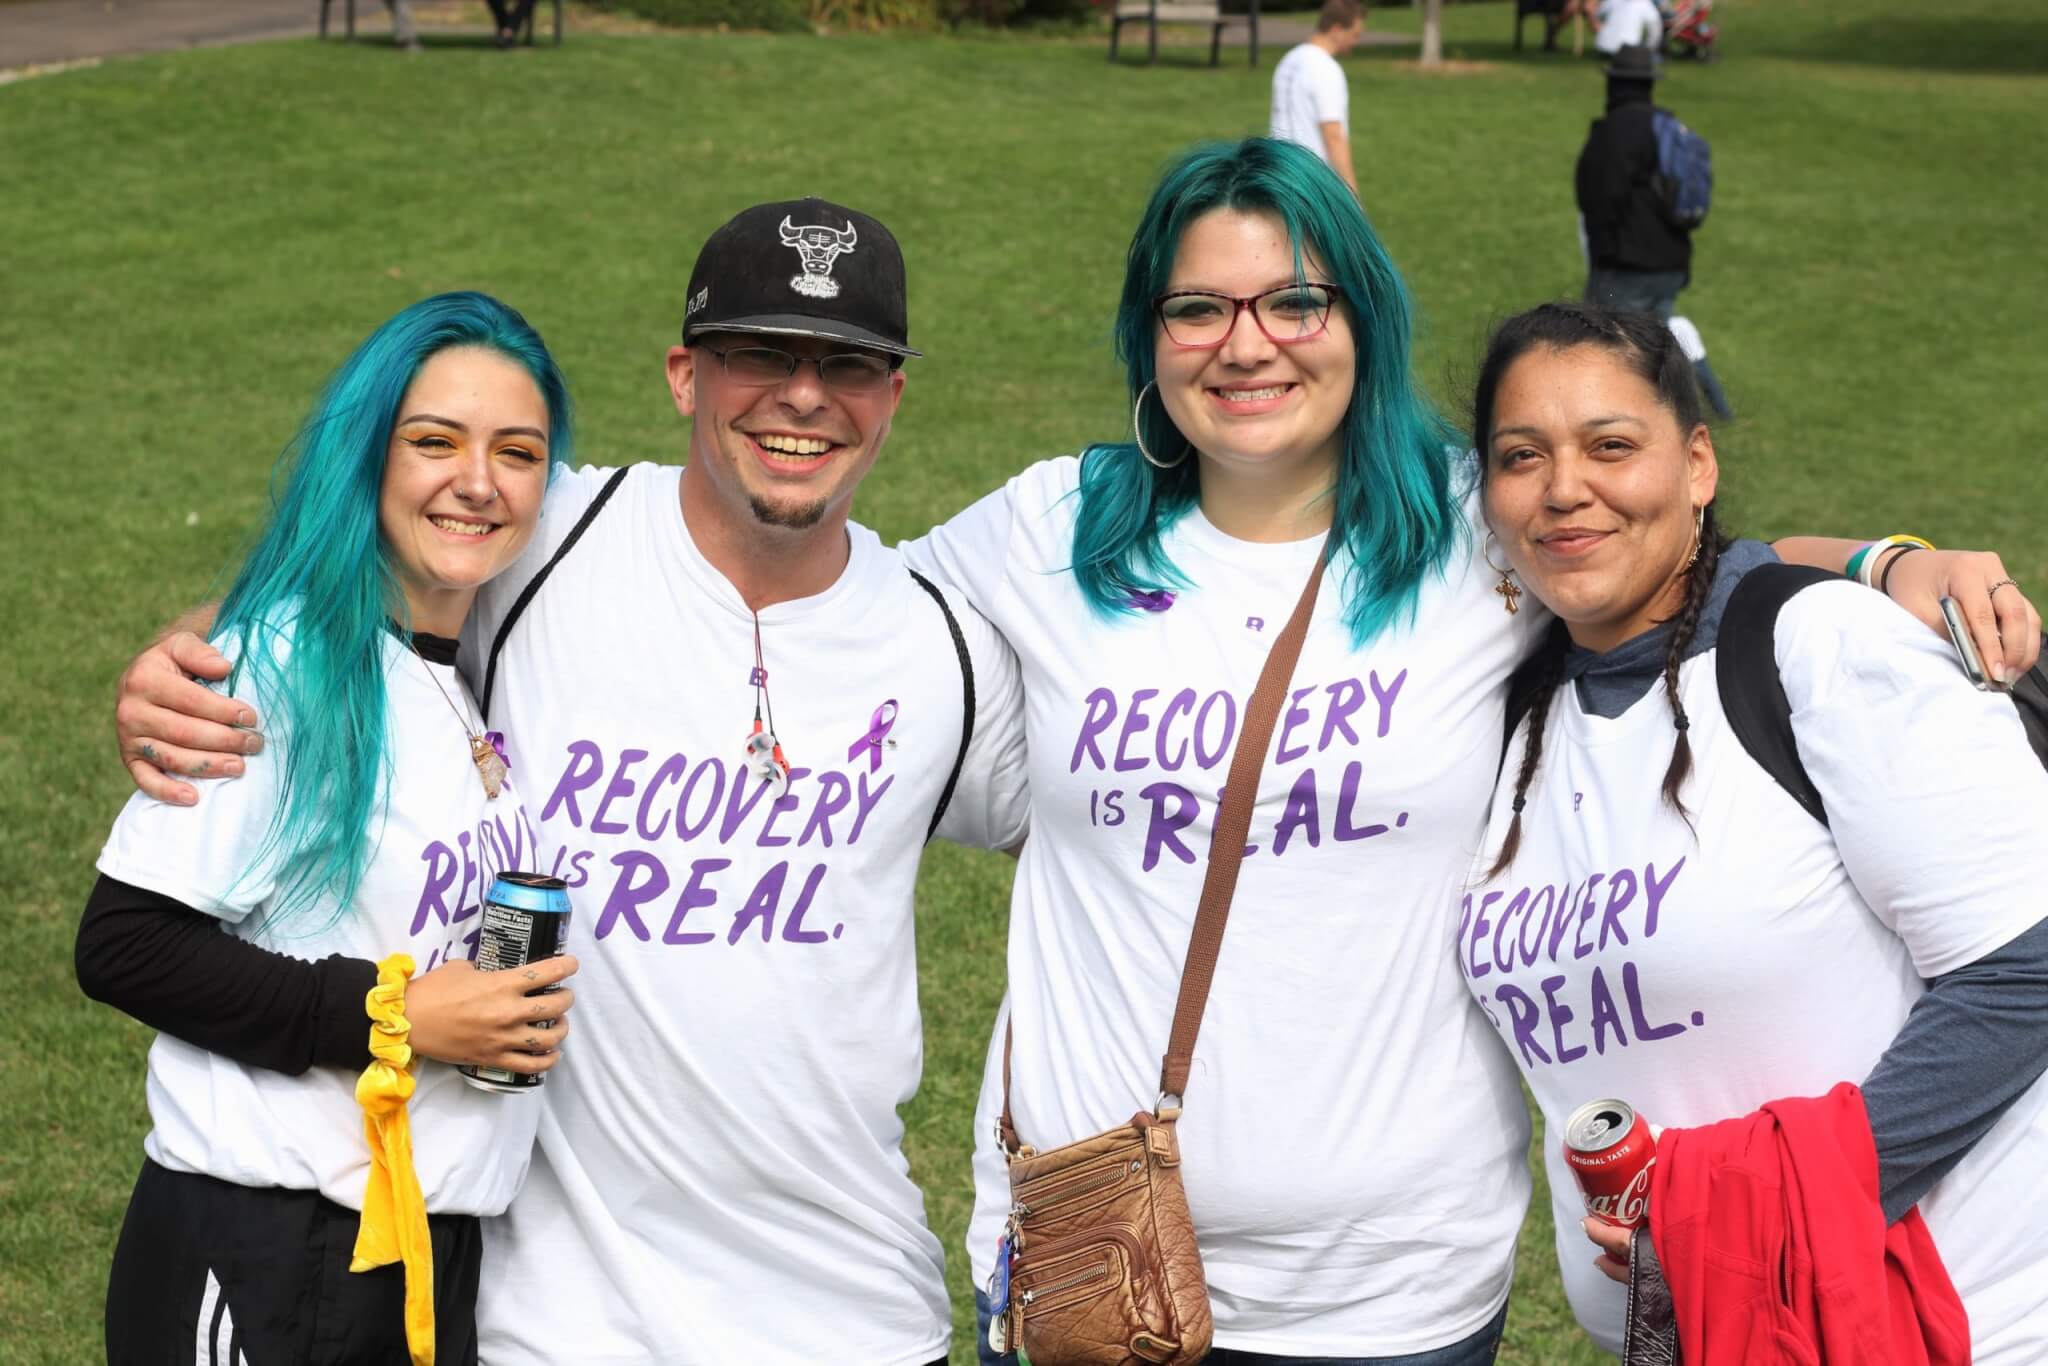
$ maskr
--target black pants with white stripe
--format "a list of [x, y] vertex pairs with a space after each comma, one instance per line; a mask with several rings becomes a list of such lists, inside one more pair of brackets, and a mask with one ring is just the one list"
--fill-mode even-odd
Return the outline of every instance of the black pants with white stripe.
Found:
[[[398, 1264], [359, 1274], [348, 1271], [360, 1216], [312, 1191], [242, 1187], [205, 1176], [173, 1172], [145, 1161], [114, 1254], [104, 1326], [109, 1366], [404, 1366], [403, 1271]], [[471, 1366], [477, 1361], [475, 1314], [481, 1246], [479, 1222], [469, 1215], [430, 1215], [438, 1363]]]

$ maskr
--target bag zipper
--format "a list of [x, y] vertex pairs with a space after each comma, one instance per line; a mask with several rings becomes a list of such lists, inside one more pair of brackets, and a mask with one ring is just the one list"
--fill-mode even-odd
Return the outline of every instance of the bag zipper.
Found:
[[1026, 1288], [1021, 1295], [1021, 1303], [1028, 1308], [1039, 1294], [1053, 1294], [1107, 1276], [1110, 1268], [1107, 1259], [1050, 1284]]
[[1139, 1157], [1127, 1160], [1121, 1159], [1088, 1178], [1061, 1187], [1050, 1193], [1050, 1202], [1039, 1196], [1041, 1203], [1035, 1208], [1019, 1199], [1013, 1202], [1012, 1213], [1020, 1217], [1028, 1217], [1116, 1183], [1141, 1170], [1143, 1163]]

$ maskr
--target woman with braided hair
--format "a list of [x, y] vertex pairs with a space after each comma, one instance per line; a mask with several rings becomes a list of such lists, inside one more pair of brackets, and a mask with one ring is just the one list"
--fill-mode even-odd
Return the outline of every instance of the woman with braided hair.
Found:
[[[2048, 781], [2005, 698], [1971, 688], [1946, 645], [1889, 602], [1846, 581], [1817, 583], [1786, 598], [1776, 617], [1773, 648], [1799, 758], [1824, 807], [1803, 806], [1749, 751], [1723, 700], [1758, 680], [1729, 676], [1717, 654], [1725, 615], [1733, 642], [1751, 596], [1729, 609], [1737, 585], [1778, 558], [1762, 543], [1727, 538], [1715, 518], [1716, 451], [1681, 347], [1655, 318], [1550, 304], [1502, 323], [1483, 362], [1474, 405], [1485, 518], [1514, 577], [1559, 618], [1523, 673], [1525, 715], [1512, 734], [1458, 939], [1459, 969], [1526, 1076], [1555, 1141], [1578, 1106], [1618, 1096], [1664, 1126], [1704, 1126], [1821, 1093], [1869, 1126], [1861, 1210], [1880, 1237], [1929, 1235], [1967, 1315], [1977, 1363], [2048, 1360], [2048, 1224], [2010, 1214], [2036, 1197], [2048, 1160], [2048, 935], [2041, 890], [2048, 882]], [[1629, 1234], [1589, 1218], [1556, 1141], [1548, 1167], [1565, 1285], [1581, 1325], [1609, 1351], [1622, 1345]], [[1693, 1135], [1729, 1129], [1664, 1134], [1649, 1206], [1650, 1230], [1673, 1284], [1715, 1283], [1678, 1224], [1680, 1203], [1706, 1171]], [[1707, 1327], [1728, 1301], [1679, 1296], [1679, 1335], [1717, 1361]], [[1895, 563], [1913, 551], [1884, 543], [1871, 552]]]

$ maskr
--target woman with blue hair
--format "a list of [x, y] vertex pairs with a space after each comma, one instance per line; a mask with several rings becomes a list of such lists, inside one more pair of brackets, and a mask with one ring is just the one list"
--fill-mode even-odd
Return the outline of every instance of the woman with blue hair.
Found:
[[[1012, 893], [1008, 1006], [996, 1024], [977, 1118], [976, 1207], [970, 1234], [986, 1361], [996, 1361], [1036, 1315], [1124, 1292], [1130, 1260], [1083, 1258], [1016, 1293], [1035, 1255], [1018, 1220], [1046, 1213], [1013, 1201], [1005, 1157], [1075, 1143], [1142, 1111], [1177, 1119], [1179, 1161], [1213, 1315], [1214, 1365], [1293, 1360], [1455, 1366], [1492, 1361], [1502, 1334], [1518, 1230], [1528, 1198], [1528, 1119], [1513, 1067], [1468, 997], [1448, 946], [1500, 756], [1507, 678], [1546, 624], [1485, 558], [1465, 442], [1417, 390], [1410, 368], [1411, 309], [1400, 277], [1346, 186], [1310, 152], [1253, 138], [1186, 153], [1157, 185], [1131, 242], [1115, 337], [1134, 403], [1134, 439], [1036, 465], [904, 552], [915, 567], [960, 589], [1015, 647], [1024, 672], [1033, 817]], [[1162, 1093], [1162, 1069], [1230, 755], [1273, 641], [1301, 599], [1313, 604], [1256, 791], [1228, 934], [1217, 958], [1184, 1097]], [[1200, 1325], [1186, 1343], [1143, 1334], [1132, 1360], [1198, 1360]], [[1109, 1197], [1081, 1177], [1044, 1198], [1077, 1211]], [[1303, 593], [1320, 565], [1324, 592]]]
[[472, 963], [481, 894], [531, 840], [501, 736], [484, 732], [452, 659], [476, 589], [511, 564], [533, 534], [550, 475], [571, 453], [570, 407], [563, 378], [539, 336], [518, 313], [482, 293], [449, 293], [410, 306], [378, 328], [334, 375], [277, 468], [273, 512], [219, 607], [212, 639], [236, 664], [227, 688], [263, 709], [271, 743], [231, 767], [246, 774], [191, 808], [133, 796], [109, 834], [77, 944], [78, 975], [87, 992], [160, 1030], [148, 1056], [146, 1156], [113, 1261], [105, 1326], [111, 1363], [153, 1361], [189, 1342], [201, 1363], [473, 1361], [480, 1217], [500, 1213], [523, 1179], [538, 1118], [537, 1101], [465, 1085], [452, 1063], [537, 1075], [555, 1063], [570, 992], [528, 998], [574, 971], [567, 956], [517, 972], [479, 973]]

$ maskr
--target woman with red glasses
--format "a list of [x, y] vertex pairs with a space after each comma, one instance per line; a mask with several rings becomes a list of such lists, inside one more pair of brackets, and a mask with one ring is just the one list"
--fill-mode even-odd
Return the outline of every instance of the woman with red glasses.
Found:
[[[959, 588], [1009, 639], [1023, 666], [1033, 819], [1012, 894], [1008, 1008], [997, 1024], [977, 1118], [976, 1209], [968, 1241], [977, 1284], [992, 1288], [1013, 1203], [995, 1121], [1007, 1095], [1017, 1137], [1040, 1152], [1096, 1134], [1160, 1103], [1161, 1070], [1225, 775], [1254, 681], [1319, 561], [1326, 571], [1277, 720], [1178, 1124], [1180, 1163], [1214, 1315], [1214, 1366], [1283, 1360], [1449, 1366], [1491, 1361], [1501, 1339], [1517, 1234], [1529, 1194], [1527, 1116], [1513, 1066], [1468, 998], [1448, 946], [1501, 752], [1506, 679], [1547, 625], [1486, 566], [1463, 439], [1417, 391], [1410, 367], [1410, 308], [1400, 276], [1342, 181], [1303, 148], [1254, 139], [1194, 150], [1167, 170], [1133, 236], [1116, 331], [1134, 402], [1134, 440], [1035, 465], [904, 552], [914, 566]], [[1011, 1305], [980, 1295], [983, 1360], [1008, 1361]], [[1117, 1289], [1085, 1268], [1038, 1304]], [[1982, 573], [1969, 557], [1943, 568]]]

